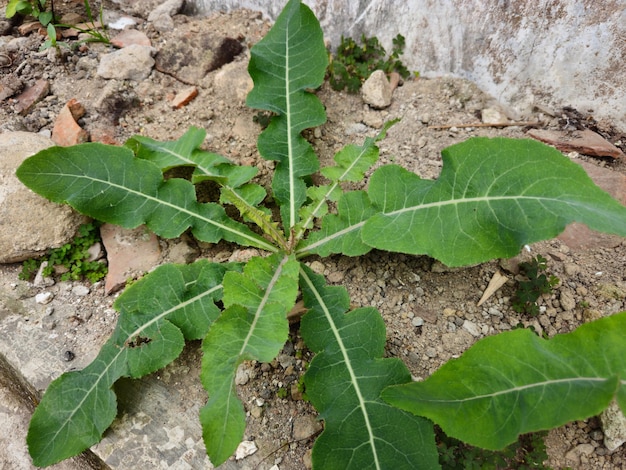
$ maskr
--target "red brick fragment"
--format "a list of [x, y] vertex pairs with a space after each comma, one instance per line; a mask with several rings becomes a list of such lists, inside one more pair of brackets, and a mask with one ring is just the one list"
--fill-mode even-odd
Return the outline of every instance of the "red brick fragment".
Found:
[[561, 151], [566, 152], [574, 151], [586, 155], [600, 157], [609, 157], [616, 158], [623, 157], [624, 153], [618, 148], [598, 134], [592, 131], [587, 129], [580, 131], [566, 132], [552, 131], [541, 129], [532, 129], [528, 131], [528, 135], [538, 140], [553, 146]]
[[182, 90], [176, 94], [172, 101], [172, 106], [177, 109], [181, 108], [191, 102], [198, 94], [198, 90], [195, 86], [191, 86]]
[[63, 146], [69, 146], [79, 144], [87, 141], [89, 137], [88, 133], [78, 125], [77, 121], [85, 112], [84, 107], [75, 99], [71, 99], [62, 109], [55, 122], [52, 132], [52, 139], [56, 145]]
[[37, 102], [41, 101], [44, 97], [48, 95], [50, 88], [48, 81], [44, 79], [38, 79], [33, 86], [27, 88], [19, 95], [15, 99], [17, 102], [14, 109], [21, 115], [25, 115], [29, 113]]

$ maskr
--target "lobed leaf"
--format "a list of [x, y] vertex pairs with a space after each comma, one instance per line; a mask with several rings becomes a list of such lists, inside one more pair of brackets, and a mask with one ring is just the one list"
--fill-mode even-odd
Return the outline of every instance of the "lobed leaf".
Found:
[[379, 212], [370, 202], [367, 194], [363, 191], [352, 191], [342, 195], [337, 204], [337, 214], [328, 214], [322, 220], [322, 226], [319, 231], [311, 233], [309, 237], [298, 245], [297, 252], [298, 256], [303, 257], [310, 254], [316, 254], [320, 256], [327, 256], [334, 253], [340, 253], [350, 256], [357, 256], [365, 254], [371, 250], [371, 246], [364, 243], [361, 238], [361, 230], [366, 221]]
[[258, 173], [258, 169], [253, 167], [235, 165], [225, 157], [211, 152], [204, 151], [199, 147], [203, 144], [206, 134], [206, 130], [191, 126], [187, 132], [176, 141], [162, 142], [143, 136], [136, 135], [125, 142], [125, 146], [133, 150], [137, 157], [152, 162], [160, 168], [162, 172], [181, 166], [189, 166], [195, 168], [192, 178], [192, 184], [207, 180], [211, 180], [235, 188], [247, 182]]
[[422, 180], [416, 175], [393, 165], [381, 167], [371, 177], [368, 193], [373, 203], [381, 212], [366, 222], [362, 230], [363, 242], [375, 248], [411, 254], [427, 254], [450, 266], [474, 264], [498, 257], [510, 257], [516, 255], [524, 244], [555, 237], [571, 222], [581, 222], [595, 230], [626, 236], [626, 208], [596, 186], [581, 167], [571, 162], [558, 151], [534, 140], [473, 138], [443, 150], [443, 168], [438, 181]]
[[328, 60], [321, 29], [313, 12], [298, 0], [290, 0], [278, 17], [273, 27], [263, 39], [252, 48], [248, 70], [254, 82], [254, 87], [248, 95], [246, 103], [249, 107], [271, 111], [276, 114], [258, 139], [258, 150], [265, 159], [278, 161], [273, 180], [273, 194], [280, 206], [284, 228], [289, 229], [297, 223], [298, 211], [306, 199], [306, 185], [302, 179], [318, 170], [318, 160], [311, 146], [301, 135], [302, 130], [322, 124], [327, 119], [323, 106], [316, 96], [306, 90], [319, 88], [323, 81]]
[[39, 194], [55, 202], [66, 203], [80, 212], [96, 219], [129, 228], [133, 228], [145, 223], [157, 235], [170, 238], [176, 237], [189, 228], [199, 240], [214, 243], [222, 239], [275, 252], [274, 247], [247, 227], [231, 219], [220, 205], [213, 203], [199, 203], [196, 199], [194, 186], [186, 180], [174, 178], [166, 181], [157, 165], [146, 160], [134, 158], [131, 149], [94, 143], [89, 143], [70, 147], [51, 147], [40, 152], [24, 161], [16, 173], [21, 182]]
[[330, 469], [428, 469], [439, 468], [432, 424], [423, 418], [417, 417], [385, 404], [378, 396], [386, 386], [410, 382], [410, 373], [401, 360], [393, 358], [382, 359], [386, 339], [384, 322], [375, 308], [360, 308], [346, 314], [349, 304], [348, 292], [342, 287], [326, 286], [323, 278], [304, 266], [301, 270], [301, 285], [305, 306], [311, 310], [302, 317], [301, 332], [308, 347], [317, 352], [304, 377], [307, 395], [325, 422], [325, 428], [313, 447], [312, 459], [315, 468]]
[[581, 326], [573, 332], [545, 340], [527, 329], [510, 331], [480, 340], [458, 359], [449, 361], [425, 381], [390, 387], [383, 391], [384, 400], [397, 407], [431, 419], [449, 435], [472, 445], [495, 450], [514, 442], [520, 434], [556, 427], [571, 421], [584, 419], [599, 414], [616, 397], [622, 412], [626, 412], [626, 344], [623, 339], [626, 328], [626, 311]]
[[219, 310], [215, 304], [222, 296], [222, 278], [228, 269], [237, 269], [236, 265], [220, 265], [203, 260], [187, 266], [165, 265], [158, 268], [128, 288], [114, 303], [120, 314], [114, 333], [102, 348], [94, 361], [83, 370], [66, 373], [51, 383], [32, 417], [27, 438], [30, 453], [36, 466], [47, 466], [77, 454], [99, 441], [103, 433], [111, 424], [117, 413], [117, 401], [111, 386], [121, 377], [141, 377], [165, 366], [178, 357], [184, 346], [185, 339], [195, 339], [205, 335], [211, 322], [218, 316]]
[[226, 308], [220, 317], [211, 327], [203, 342], [203, 354], [201, 380], [209, 395], [208, 403], [201, 409], [200, 416], [207, 453], [214, 465], [219, 465], [230, 457], [242, 439], [245, 428], [245, 410], [237, 397], [234, 380], [237, 368], [244, 360], [255, 360], [270, 362], [282, 348], [288, 336], [289, 327], [286, 315], [295, 303], [298, 285], [298, 263], [292, 255], [276, 254], [266, 258], [253, 258], [246, 266], [243, 273], [229, 272], [224, 278], [224, 292], [223, 303]]

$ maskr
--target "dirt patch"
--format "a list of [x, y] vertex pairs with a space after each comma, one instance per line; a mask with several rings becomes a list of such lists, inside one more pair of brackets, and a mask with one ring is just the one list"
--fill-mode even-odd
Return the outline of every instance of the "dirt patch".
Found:
[[[387, 354], [404, 360], [415, 377], [425, 378], [452, 357], [456, 357], [481, 337], [505, 331], [522, 324], [549, 335], [571, 331], [585, 321], [626, 309], [626, 299], [610, 292], [626, 290], [626, 243], [623, 239], [583, 249], [568, 246], [559, 239], [535, 244], [520, 259], [540, 254], [548, 259], [548, 270], [561, 279], [558, 287], [539, 301], [543, 311], [537, 318], [515, 313], [509, 305], [516, 286], [513, 277], [481, 307], [476, 305], [501, 261], [460, 269], [449, 269], [431, 259], [376, 251], [357, 259], [341, 256], [310, 260], [314, 269], [325, 274], [331, 283], [347, 287], [354, 307], [375, 306], [381, 311], [387, 326]], [[37, 52], [43, 38], [35, 33], [25, 37], [0, 70], [0, 79], [16, 75], [26, 86], [43, 77], [51, 84], [50, 94], [26, 115], [17, 114], [10, 98], [0, 102], [0, 130], [49, 131], [64, 103], [75, 97], [88, 111], [79, 123], [91, 133], [105, 121], [110, 138], [120, 143], [136, 133], [161, 140], [179, 138], [191, 125], [207, 129], [206, 148], [238, 162], [259, 166], [259, 181], [266, 185], [273, 163], [262, 161], [255, 148], [260, 127], [253, 121], [256, 112], [245, 107], [245, 72], [250, 46], [260, 40], [270, 27], [257, 13], [243, 10], [201, 19], [176, 16], [174, 33], [159, 33], [146, 24], [142, 27], [157, 49], [166, 49], [167, 42], [185, 36], [191, 45], [205, 31], [211, 31], [211, 38], [234, 38], [245, 47], [241, 53], [225, 45], [229, 64], [193, 78], [200, 92], [186, 107], [172, 109], [171, 96], [188, 86], [187, 80], [156, 70], [142, 83], [106, 81], [94, 74], [99, 56], [110, 51], [99, 43], [75, 52], [49, 50]], [[391, 107], [381, 111], [371, 109], [356, 95], [334, 92], [326, 83], [318, 93], [328, 112], [328, 123], [307, 133], [324, 165], [330, 162], [335, 152], [350, 143], [361, 143], [366, 136], [374, 137], [386, 120], [401, 118], [381, 144], [380, 164], [395, 162], [425, 178], [436, 178], [441, 169], [441, 149], [474, 136], [525, 137], [525, 127], [463, 127], [480, 121], [484, 110], [497, 105], [470, 82], [453, 78], [408, 80], [395, 90]], [[297, 382], [311, 356], [303, 345], [295, 324], [283, 353], [272, 364], [247, 364], [245, 384], [240, 387], [241, 397], [250, 413], [246, 437], [257, 441], [268, 468], [277, 463], [281, 469], [301, 469], [318, 429], [313, 425], [309, 434], [294, 434], [294, 427], [308, 424], [297, 419], [315, 414], [309, 403], [302, 401]], [[45, 288], [63, 302], [65, 312], [56, 328], [59, 350], [81, 353], [84, 362], [93, 357], [114, 326], [115, 315], [111, 307], [114, 297], [104, 296], [102, 285], [91, 286], [89, 295], [78, 297], [71, 291], [78, 283], [59, 283]], [[593, 418], [551, 431], [548, 439], [549, 465], [558, 468], [622, 468], [626, 453], [623, 447], [611, 454], [604, 448], [598, 420]], [[599, 123], [569, 108], [552, 116], [540, 111], [528, 118], [542, 121], [545, 129], [563, 129], [574, 122], [576, 127], [593, 128], [625, 150], [626, 139], [608, 123]], [[242, 253], [227, 243], [210, 246], [186, 240], [200, 255], [222, 261]], [[17, 280], [17, 266], [0, 266], [2, 281], [25, 289], [24, 299], [40, 290]], [[626, 174], [626, 162], [573, 156], [610, 171]], [[96, 105], [104, 87], [117, 87], [106, 107]], [[162, 241], [164, 260], [177, 249], [182, 240]], [[592, 445], [591, 453], [570, 453], [583, 443]], [[224, 88], [217, 77], [220, 72], [233, 89]], [[223, 42], [217, 41], [216, 55], [220, 57]], [[76, 4], [58, 2], [65, 7], [76, 10]], [[573, 299], [574, 305], [564, 305], [563, 298]], [[435, 125], [450, 125], [449, 129], [434, 129]], [[191, 355], [197, 355], [197, 345], [191, 345]], [[177, 58], [162, 60], [163, 67]]]

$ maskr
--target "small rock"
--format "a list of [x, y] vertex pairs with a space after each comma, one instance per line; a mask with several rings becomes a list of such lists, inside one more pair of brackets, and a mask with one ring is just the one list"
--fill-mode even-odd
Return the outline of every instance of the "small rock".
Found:
[[425, 355], [430, 358], [435, 358], [437, 355], [438, 354], [435, 348], [433, 347], [428, 347], [425, 352]]
[[41, 264], [33, 281], [33, 285], [36, 287], [48, 287], [54, 285], [55, 283], [54, 279], [50, 277], [44, 277], [43, 274], [44, 269], [48, 267], [48, 261], [43, 261]]
[[323, 429], [323, 425], [313, 416], [309, 415], [299, 416], [294, 419], [293, 428], [293, 436], [294, 440], [298, 441], [307, 439], [313, 436]]
[[35, 299], [36, 303], [40, 304], [45, 305], [49, 303], [53, 300], [54, 296], [52, 292], [48, 291], [36, 294]]
[[237, 448], [235, 454], [235, 460], [241, 460], [257, 452], [258, 449], [256, 445], [253, 441], [242, 441]]
[[368, 129], [366, 125], [360, 122], [355, 123], [347, 124], [345, 128], [345, 134], [348, 135], [362, 134], [368, 131]]
[[475, 337], [479, 337], [481, 335], [481, 331], [478, 325], [466, 319], [463, 323], [462, 327], [467, 331], [473, 336]]
[[412, 325], [415, 327], [420, 327], [424, 325], [424, 321], [421, 317], [415, 316], [411, 321]]
[[191, 86], [179, 91], [173, 99], [171, 104], [174, 109], [179, 109], [188, 104], [198, 95], [198, 90], [196, 86]]
[[66, 362], [70, 362], [75, 359], [75, 354], [71, 351], [70, 350], [66, 350], [63, 354], [63, 358]]
[[385, 74], [382, 70], [375, 70], [363, 84], [361, 92], [363, 101], [367, 104], [376, 109], [382, 109], [390, 106], [392, 95], [392, 88]]
[[569, 290], [565, 289], [561, 291], [559, 299], [560, 304], [562, 309], [568, 312], [573, 310], [576, 306], [576, 302], [573, 293]]
[[[0, 101], [3, 101], [21, 91], [24, 87], [24, 81], [13, 73], [0, 77]], [[2, 60], [3, 55], [0, 55], [0, 64]], [[9, 62], [4, 66], [9, 66], [11, 62]]]
[[335, 284], [339, 283], [343, 281], [345, 277], [345, 272], [343, 271], [332, 271], [328, 276], [328, 281]]
[[27, 88], [19, 95], [15, 98], [17, 102], [15, 109], [19, 114], [24, 115], [28, 114], [32, 109], [34, 105], [48, 95], [50, 88], [48, 81], [44, 79], [38, 79], [33, 86]]
[[122, 48], [132, 45], [146, 46], [150, 47], [152, 45], [150, 39], [144, 33], [134, 29], [126, 29], [113, 38], [111, 40], [111, 44], [117, 47]]
[[490, 124], [499, 124], [506, 123], [508, 120], [506, 114], [495, 108], [487, 108], [482, 110], [481, 115], [481, 119], [483, 123]]
[[167, 0], [154, 9], [148, 16], [148, 21], [153, 25], [156, 30], [162, 32], [174, 30], [174, 23], [172, 17], [181, 11], [185, 2], [182, 0]]
[[235, 384], [238, 385], [244, 385], [248, 383], [250, 379], [250, 372], [245, 365], [246, 364], [241, 363], [237, 369], [235, 379]]
[[72, 288], [72, 291], [71, 291], [73, 295], [82, 297], [87, 296], [90, 292], [90, 291], [89, 287], [82, 285], [77, 285]]
[[574, 151], [586, 155], [600, 157], [608, 157], [617, 158], [625, 156], [623, 152], [618, 148], [593, 131], [587, 129], [580, 131], [569, 132], [553, 131], [542, 129], [530, 129], [527, 134], [535, 139], [551, 145], [564, 152], [570, 152]]
[[88, 248], [87, 253], [88, 253], [88, 257], [87, 261], [90, 262], [95, 261], [101, 258], [103, 254], [101, 245], [98, 241], [92, 245], [92, 246]]
[[260, 406], [253, 405], [250, 410], [250, 415], [253, 417], [258, 419], [262, 417], [263, 413], [263, 408]]
[[61, 110], [55, 121], [52, 133], [52, 140], [59, 146], [70, 146], [86, 142], [89, 137], [87, 132], [79, 126], [76, 120], [83, 116], [85, 112], [84, 107], [75, 99], [71, 99]]
[[585, 455], [587, 456], [592, 454], [595, 448], [592, 444], [584, 443], [586, 444], [580, 444], [575, 447], [569, 451], [565, 454], [565, 458], [573, 462], [580, 462], [580, 456]]
[[607, 409], [601, 413], [600, 418], [602, 425], [602, 429], [604, 433], [604, 444], [607, 449], [612, 452], [622, 445], [626, 440], [626, 419], [618, 404], [614, 401], [612, 401]]
[[129, 46], [111, 53], [102, 56], [97, 71], [97, 75], [106, 79], [130, 80], [139, 81], [146, 79], [150, 74], [155, 63], [153, 56], [155, 49], [151, 47], [139, 45], [129, 45]]

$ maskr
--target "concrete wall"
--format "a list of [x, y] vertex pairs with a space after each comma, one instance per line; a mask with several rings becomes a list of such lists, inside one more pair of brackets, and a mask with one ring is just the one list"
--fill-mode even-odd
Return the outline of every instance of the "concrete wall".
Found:
[[[392, 39], [398, 32], [405, 36], [407, 45], [403, 59], [410, 68], [428, 76], [450, 74], [470, 79], [501, 102], [522, 113], [530, 109], [534, 103], [558, 107], [570, 104], [582, 112], [592, 110], [595, 118], [605, 118], [626, 131], [626, 0], [303, 0], [315, 11], [328, 38], [336, 45], [342, 34], [357, 38], [363, 33], [377, 36], [386, 47], [390, 49]], [[270, 18], [275, 18], [286, 0], [189, 0], [201, 13], [243, 7], [261, 11]]]

